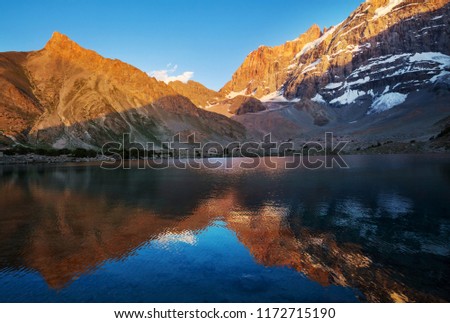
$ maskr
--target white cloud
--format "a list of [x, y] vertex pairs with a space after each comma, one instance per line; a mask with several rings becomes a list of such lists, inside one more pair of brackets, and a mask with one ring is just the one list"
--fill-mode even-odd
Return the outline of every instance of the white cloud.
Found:
[[167, 69], [161, 70], [152, 71], [148, 74], [153, 77], [154, 77], [158, 80], [165, 82], [166, 84], [177, 80], [182, 82], [185, 83], [193, 77], [194, 73], [194, 72], [190, 71], [186, 71], [178, 75], [171, 75], [175, 73], [178, 68], [177, 64], [173, 65], [170, 63], [166, 65]]

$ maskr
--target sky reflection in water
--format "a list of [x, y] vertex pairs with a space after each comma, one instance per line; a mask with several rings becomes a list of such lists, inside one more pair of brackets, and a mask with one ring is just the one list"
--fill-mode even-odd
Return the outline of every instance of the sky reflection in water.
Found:
[[449, 301], [450, 227], [448, 196], [450, 185], [450, 156], [355, 156], [347, 158], [351, 169], [289, 170], [260, 168], [243, 172], [237, 169], [225, 170], [102, 170], [96, 165], [0, 167], [0, 301], [129, 302], [188, 301], [210, 302], [379, 301]]

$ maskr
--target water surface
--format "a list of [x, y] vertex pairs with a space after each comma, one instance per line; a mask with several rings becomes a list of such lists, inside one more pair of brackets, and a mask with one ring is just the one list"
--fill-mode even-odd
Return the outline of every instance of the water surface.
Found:
[[97, 165], [66, 165], [0, 166], [0, 301], [7, 302], [267, 302], [450, 301], [450, 195], [450, 155], [400, 156], [347, 156], [350, 169], [271, 169], [261, 166], [256, 169], [189, 169], [143, 170], [133, 166], [128, 170], [103, 170]]

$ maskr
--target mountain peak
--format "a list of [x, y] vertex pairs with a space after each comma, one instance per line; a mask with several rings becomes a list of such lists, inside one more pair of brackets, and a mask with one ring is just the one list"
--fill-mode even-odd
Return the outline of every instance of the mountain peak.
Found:
[[45, 49], [50, 50], [55, 50], [59, 51], [69, 49], [73, 50], [75, 48], [80, 48], [80, 47], [77, 43], [72, 40], [67, 36], [57, 31], [55, 31], [52, 35], [52, 36], [45, 46]]
[[50, 40], [51, 41], [55, 41], [70, 40], [69, 37], [64, 34], [61, 33], [57, 31], [55, 31], [55, 33], [54, 31]]
[[306, 32], [298, 38], [308, 42], [312, 41], [318, 38], [322, 35], [322, 31], [318, 24], [313, 24]]
[[321, 30], [319, 26], [319, 25], [314, 23], [307, 31], [307, 33], [312, 32], [319, 30], [319, 31]]
[[321, 31], [320, 27], [317, 24], [313, 24], [309, 29], [298, 37], [298, 39], [307, 37], [308, 38], [312, 38], [310, 37], [316, 38], [320, 37]]

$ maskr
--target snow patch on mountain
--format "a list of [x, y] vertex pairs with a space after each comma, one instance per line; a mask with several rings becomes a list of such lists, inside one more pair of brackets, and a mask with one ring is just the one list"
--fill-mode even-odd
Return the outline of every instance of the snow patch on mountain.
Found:
[[431, 19], [433, 21], [434, 20], [438, 20], [444, 17], [442, 16], [444, 15], [440, 15], [438, 16], [437, 16]]
[[351, 82], [349, 82], [345, 85], [352, 87], [351, 86], [364, 84], [370, 81], [370, 77], [369, 76], [365, 76], [367, 77], [357, 79]]
[[353, 103], [358, 98], [362, 96], [367, 94], [366, 92], [357, 90], [353, 90], [349, 88], [347, 88], [345, 92], [341, 96], [330, 101], [331, 104], [336, 104], [344, 105]]
[[322, 96], [322, 94], [321, 96], [318, 92], [312, 99], [311, 97], [311, 101], [313, 101], [319, 103], [325, 104], [327, 103]]
[[368, 71], [372, 70], [375, 66], [379, 65], [383, 65], [393, 63], [402, 58], [409, 56], [413, 54], [400, 54], [398, 55], [391, 55], [381, 56], [374, 58], [369, 59], [368, 61], [369, 63], [365, 65], [363, 65], [356, 69], [353, 73], [356, 73]]
[[321, 62], [321, 59], [319, 59], [310, 64], [305, 67], [302, 71], [302, 73], [306, 73], [315, 69], [317, 65]]
[[298, 102], [301, 100], [298, 98], [296, 98], [292, 100], [288, 100], [284, 95], [283, 91], [276, 91], [271, 93], [270, 93], [260, 98], [260, 101], [263, 102]]
[[376, 9], [374, 17], [371, 19], [373, 20], [377, 19], [388, 14], [390, 12], [397, 6], [403, 2], [405, 1], [403, 0], [390, 0], [388, 4], [384, 7], [379, 7], [381, 8]]
[[245, 88], [242, 90], [237, 92], [231, 91], [226, 97], [229, 99], [231, 99], [241, 95], [246, 95], [246, 88]]
[[342, 37], [348, 34], [354, 30], [366, 24], [366, 21], [363, 21], [363, 22], [349, 29], [345, 32], [339, 35]]
[[432, 61], [440, 64], [442, 68], [444, 68], [450, 66], [450, 56], [437, 52], [425, 52], [423, 53], [416, 53], [409, 58], [410, 63], [411, 62], [426, 61]]
[[327, 84], [324, 88], [330, 90], [336, 89], [342, 86], [344, 84], [341, 82], [337, 82], [339, 83], [331, 83]]
[[404, 94], [396, 92], [389, 92], [381, 95], [374, 100], [367, 114], [371, 114], [385, 111], [405, 102], [406, 98], [407, 98], [407, 94]]
[[298, 59], [299, 58], [304, 54], [316, 47], [332, 34], [333, 34], [337, 27], [338, 27], [342, 24], [338, 24], [338, 25], [332, 27], [319, 38], [311, 42], [306, 44], [295, 56], [294, 59]]
[[[442, 80], [448, 77], [450, 83], [450, 56], [437, 52], [424, 52], [420, 53], [407, 53], [382, 56], [369, 59], [365, 64], [361, 65], [348, 75], [343, 82], [334, 82], [326, 84], [312, 100], [320, 103], [320, 99], [327, 101], [331, 104], [344, 105], [355, 103], [356, 100], [364, 96], [371, 96], [374, 100], [369, 110], [368, 114], [384, 111], [402, 103], [406, 99], [407, 95], [399, 92], [408, 93], [416, 90], [427, 84], [432, 84]], [[383, 89], [375, 88], [380, 81], [385, 80], [390, 78], [399, 80], [391, 87], [387, 86]], [[401, 77], [410, 73], [413, 78], [403, 80]], [[416, 79], [415, 73], [419, 73]]]
[[[450, 72], [448, 71], [442, 71], [442, 72], [434, 76], [430, 79], [430, 82], [435, 83], [439, 80], [441, 80], [446, 77], [448, 77], [450, 76]], [[447, 83], [449, 83], [449, 81], [447, 78]]]
[[[420, 82], [426, 83], [430, 82], [433, 83], [446, 74], [446, 70], [450, 67], [450, 56], [437, 52], [424, 52], [422, 53], [407, 53], [396, 55], [387, 55], [369, 59], [367, 64], [361, 66], [353, 71], [349, 76], [352, 78], [356, 77], [360, 74], [366, 75], [365, 80], [355, 81], [348, 84], [349, 85], [361, 84], [367, 82], [367, 77], [373, 80], [398, 76], [406, 73], [427, 72], [431, 77]], [[329, 89], [327, 84], [324, 89]]]

